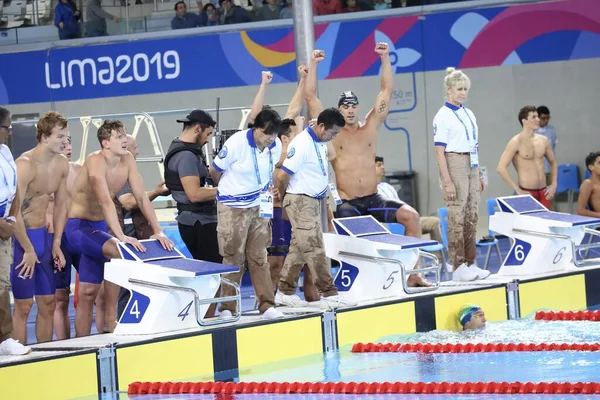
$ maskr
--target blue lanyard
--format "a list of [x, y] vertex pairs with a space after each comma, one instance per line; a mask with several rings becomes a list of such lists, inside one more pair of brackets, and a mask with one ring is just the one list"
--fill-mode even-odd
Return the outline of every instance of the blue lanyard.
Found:
[[[476, 128], [473, 122], [468, 113], [466, 108], [463, 107], [468, 118], [471, 123], [473, 131], [474, 142], [475, 141], [477, 141], [477, 135]], [[468, 130], [465, 124], [461, 118], [459, 116], [455, 110], [452, 111], [464, 127], [467, 139], [467, 141], [470, 141], [470, 138]]]
[[317, 146], [317, 143], [313, 140], [314, 147], [318, 158], [319, 162], [323, 175], [323, 176], [327, 176], [326, 170], [325, 170], [321, 155], [319, 150]]
[[[262, 184], [257, 160], [256, 151], [253, 147], [252, 151], [254, 166], [258, 184], [260, 189], [262, 189]], [[273, 164], [272, 153], [270, 149], [269, 150], [269, 185], [273, 187], [273, 172], [274, 174]]]

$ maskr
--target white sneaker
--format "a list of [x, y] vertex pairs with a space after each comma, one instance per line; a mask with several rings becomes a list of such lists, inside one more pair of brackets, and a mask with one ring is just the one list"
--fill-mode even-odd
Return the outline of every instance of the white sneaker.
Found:
[[271, 307], [265, 311], [262, 315], [261, 318], [267, 320], [275, 319], [284, 317], [284, 314], [279, 311], [273, 307]]
[[356, 306], [358, 303], [339, 295], [332, 296], [326, 297], [321, 297], [320, 302], [320, 307], [326, 309], [336, 309], [342, 307], [347, 307]]
[[454, 267], [450, 262], [446, 262], [444, 266], [445, 266], [445, 270], [449, 273], [452, 273], [454, 271]]
[[474, 264], [469, 265], [469, 269], [473, 269], [476, 271], [478, 279], [485, 279], [491, 275], [491, 272], [480, 268], [474, 263]]
[[301, 300], [299, 296], [294, 294], [295, 295], [286, 295], [278, 291], [275, 296], [275, 303], [281, 305], [292, 307], [308, 307], [308, 302]]
[[8, 338], [0, 344], [0, 355], [25, 355], [31, 353], [31, 348], [25, 346], [19, 343], [18, 341], [11, 338]]
[[452, 272], [452, 277], [453, 281], [462, 282], [478, 280], [478, 274], [476, 270], [468, 266], [464, 263], [457, 268]]
[[222, 310], [219, 315], [219, 319], [224, 319], [233, 317], [232, 316], [232, 314], [230, 310]]

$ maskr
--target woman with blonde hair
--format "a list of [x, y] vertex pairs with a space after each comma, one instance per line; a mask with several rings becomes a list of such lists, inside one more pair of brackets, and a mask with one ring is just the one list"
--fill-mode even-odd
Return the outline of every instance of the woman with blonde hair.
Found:
[[434, 143], [444, 197], [448, 210], [448, 246], [454, 281], [471, 281], [487, 278], [491, 273], [476, 266], [476, 235], [480, 194], [484, 190], [485, 186], [479, 166], [478, 153], [478, 143], [479, 131], [474, 113], [464, 106], [471, 83], [467, 75], [461, 71], [450, 67], [444, 80], [444, 84], [448, 99], [435, 116], [433, 121]]

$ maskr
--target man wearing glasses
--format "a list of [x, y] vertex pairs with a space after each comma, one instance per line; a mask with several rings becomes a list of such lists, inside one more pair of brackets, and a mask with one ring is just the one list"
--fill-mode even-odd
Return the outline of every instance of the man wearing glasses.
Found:
[[13, 326], [10, 301], [10, 291], [11, 287], [9, 277], [12, 260], [12, 236], [14, 232], [14, 224], [16, 220], [17, 207], [12, 207], [17, 193], [17, 185], [16, 166], [11, 151], [5, 143], [12, 130], [10, 113], [5, 107], [0, 107], [0, 235], [0, 355], [26, 355], [32, 350], [12, 338]]

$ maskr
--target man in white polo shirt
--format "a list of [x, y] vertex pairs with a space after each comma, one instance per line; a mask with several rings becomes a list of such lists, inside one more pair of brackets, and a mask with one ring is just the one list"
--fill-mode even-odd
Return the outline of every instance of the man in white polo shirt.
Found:
[[10, 112], [5, 107], [0, 107], [0, 182], [4, 183], [0, 185], [0, 355], [26, 355], [32, 350], [12, 338], [13, 330], [13, 321], [11, 313], [10, 296], [11, 283], [9, 278], [13, 255], [12, 240], [17, 213], [19, 210], [14, 201], [17, 194], [17, 183], [16, 166], [11, 151], [5, 143], [12, 130], [12, 118]]
[[321, 209], [320, 200], [326, 197], [329, 183], [328, 174], [328, 158], [327, 143], [337, 135], [345, 125], [345, 118], [337, 108], [329, 108], [320, 113], [315, 124], [308, 127], [291, 141], [286, 158], [277, 176], [278, 191], [283, 198], [282, 205], [288, 216], [292, 227], [292, 235], [291, 242], [281, 275], [276, 299], [279, 304], [300, 306], [308, 304], [300, 302], [296, 292], [296, 287], [302, 267], [306, 264], [309, 268], [321, 297], [321, 303], [328, 308], [333, 308], [355, 304], [338, 296], [338, 291], [334, 284], [325, 253], [321, 223]]
[[[247, 261], [254, 289], [259, 302], [259, 311], [265, 319], [282, 318], [283, 314], [274, 308], [274, 294], [267, 257], [267, 248], [271, 242], [271, 231], [270, 222], [273, 212], [273, 180], [274, 165], [280, 159], [282, 144], [277, 135], [282, 128], [282, 122], [278, 113], [270, 109], [265, 109], [257, 115], [252, 129], [235, 133], [224, 144], [218, 155], [213, 162], [210, 174], [214, 182], [218, 183], [217, 196], [217, 235], [220, 253], [223, 257], [223, 264], [240, 266], [240, 272], [227, 275], [226, 278], [240, 284], [244, 271], [244, 262]], [[235, 302], [222, 303], [220, 309], [222, 317], [229, 317], [235, 310]], [[234, 290], [230, 286], [223, 286], [223, 296], [234, 296]]]

